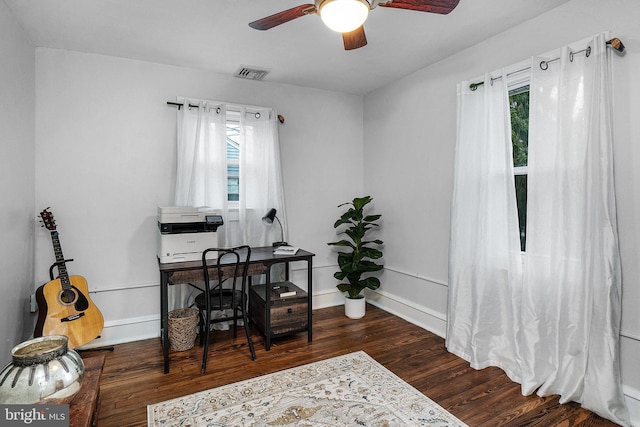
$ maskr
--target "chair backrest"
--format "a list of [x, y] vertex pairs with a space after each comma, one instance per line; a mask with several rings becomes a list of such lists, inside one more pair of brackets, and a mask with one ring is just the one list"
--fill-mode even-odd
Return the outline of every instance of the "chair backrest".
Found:
[[[238, 303], [236, 300], [236, 291], [241, 290], [244, 296], [246, 292], [247, 278], [251, 249], [247, 244], [230, 248], [210, 248], [203, 251], [202, 257], [203, 271], [205, 286], [205, 298], [207, 302], [213, 297], [219, 307], [223, 307], [225, 300], [228, 301], [229, 292], [231, 295], [231, 304], [229, 308], [235, 307]], [[217, 252], [217, 259], [207, 259], [207, 254], [212, 252]], [[231, 288], [224, 288], [223, 283], [228, 280], [232, 283]], [[211, 280], [217, 281], [216, 286], [211, 286]]]

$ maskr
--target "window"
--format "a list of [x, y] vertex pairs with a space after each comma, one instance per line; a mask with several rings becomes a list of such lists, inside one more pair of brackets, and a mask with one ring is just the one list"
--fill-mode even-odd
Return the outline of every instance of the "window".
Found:
[[524, 253], [526, 246], [527, 199], [527, 175], [528, 153], [529, 108], [529, 84], [521, 84], [516, 87], [512, 87], [509, 92], [510, 111], [512, 132], [513, 159], [516, 197], [518, 213], [520, 236], [521, 249]]
[[238, 121], [227, 120], [226, 129], [227, 152], [226, 156], [227, 160], [227, 200], [230, 202], [238, 202], [240, 197], [239, 190], [239, 181], [240, 177], [239, 173], [240, 163], [239, 165], [240, 151], [240, 127]]

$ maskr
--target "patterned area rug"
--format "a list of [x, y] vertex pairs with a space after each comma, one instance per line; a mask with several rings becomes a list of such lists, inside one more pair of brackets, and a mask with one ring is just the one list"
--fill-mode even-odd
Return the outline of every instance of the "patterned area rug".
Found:
[[147, 419], [149, 427], [181, 426], [185, 427], [206, 426], [287, 426], [294, 425], [309, 426], [466, 426], [461, 421], [377, 362], [365, 352], [361, 351], [274, 373], [148, 406]]
[[461, 421], [381, 365], [363, 351], [349, 354], [251, 379], [148, 406], [148, 427], [181, 426], [185, 427], [206, 426], [287, 426], [291, 425], [318, 426], [466, 426]]

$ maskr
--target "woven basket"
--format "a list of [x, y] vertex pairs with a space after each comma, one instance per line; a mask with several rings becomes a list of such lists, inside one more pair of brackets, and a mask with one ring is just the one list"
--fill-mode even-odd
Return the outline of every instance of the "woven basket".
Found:
[[194, 347], [198, 329], [198, 310], [194, 308], [183, 308], [170, 311], [168, 315], [168, 328], [170, 349], [174, 351], [185, 351]]

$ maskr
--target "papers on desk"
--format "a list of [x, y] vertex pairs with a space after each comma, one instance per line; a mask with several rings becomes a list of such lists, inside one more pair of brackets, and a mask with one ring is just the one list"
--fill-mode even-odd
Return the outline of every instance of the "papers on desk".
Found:
[[298, 252], [299, 248], [291, 246], [283, 245], [284, 246], [280, 246], [275, 249], [274, 250], [274, 255], [294, 255]]

